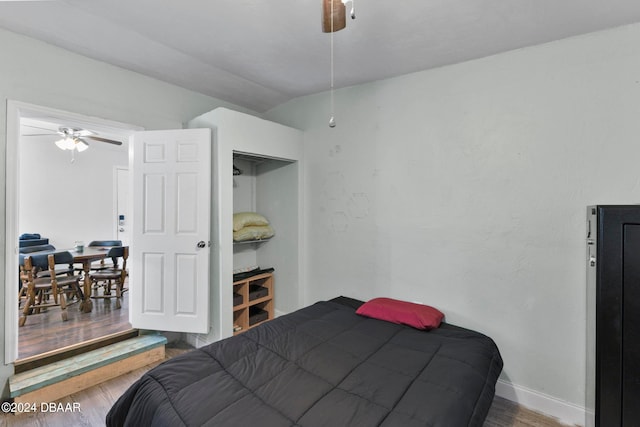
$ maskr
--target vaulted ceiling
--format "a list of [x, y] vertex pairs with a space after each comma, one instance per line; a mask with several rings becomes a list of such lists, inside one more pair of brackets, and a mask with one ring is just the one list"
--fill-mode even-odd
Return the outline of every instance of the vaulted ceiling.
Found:
[[[72, 51], [261, 112], [293, 98], [327, 90], [330, 82], [330, 35], [321, 32], [321, 0], [65, 0], [23, 1], [0, 1], [0, 27], [36, 38]], [[469, 60], [524, 47], [640, 21], [640, 0], [355, 0], [356, 20], [347, 22], [347, 28], [334, 34], [336, 87], [348, 86]]]

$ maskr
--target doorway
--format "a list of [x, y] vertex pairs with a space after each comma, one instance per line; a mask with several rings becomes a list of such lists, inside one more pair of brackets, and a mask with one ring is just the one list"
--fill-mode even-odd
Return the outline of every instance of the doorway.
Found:
[[[13, 101], [9, 101], [7, 107], [7, 174], [6, 181], [7, 203], [5, 284], [18, 282], [18, 237], [23, 233], [39, 233], [58, 249], [72, 248], [75, 241], [111, 240], [118, 238], [120, 208], [125, 200], [118, 201], [120, 192], [115, 189], [122, 183], [123, 175], [117, 171], [128, 169], [128, 136], [141, 128], [136, 126]], [[21, 334], [26, 342], [25, 329], [18, 327], [18, 307], [13, 302], [18, 300], [18, 286], [5, 286], [5, 362], [10, 363], [22, 358], [25, 353], [20, 349]], [[84, 152], [63, 151], [54, 146], [59, 126], [90, 130], [101, 137], [122, 141], [121, 154], [115, 151], [116, 147], [88, 141], [90, 147]], [[73, 325], [70, 321], [62, 322], [58, 310], [50, 309], [51, 313], [30, 316], [25, 326], [36, 324], [35, 317], [41, 317], [32, 331], [45, 326], [46, 316], [50, 316], [53, 327], [70, 329], [64, 333], [52, 331], [50, 335], [68, 335], [80, 342], [97, 338], [91, 328], [77, 324], [81, 330], [72, 333]], [[103, 164], [107, 158], [120, 158], [119, 164], [105, 164], [102, 171], [90, 162], [97, 157]], [[50, 202], [44, 209], [34, 207], [43, 200]], [[87, 314], [103, 315], [108, 311], [103, 308]], [[110, 309], [108, 315], [116, 314], [122, 321], [123, 314]], [[104, 318], [95, 323], [109, 324]], [[78, 306], [72, 306], [69, 311], [76, 312]], [[108, 328], [99, 333], [110, 334]], [[42, 169], [46, 171], [44, 175], [37, 171]], [[98, 308], [103, 304], [93, 304]], [[62, 345], [70, 345], [67, 340]], [[123, 221], [126, 226], [126, 213]]]

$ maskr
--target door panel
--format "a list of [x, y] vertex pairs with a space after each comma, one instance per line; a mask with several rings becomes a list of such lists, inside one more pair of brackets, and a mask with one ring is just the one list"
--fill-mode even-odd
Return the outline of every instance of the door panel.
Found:
[[177, 223], [176, 232], [179, 234], [197, 233], [198, 218], [197, 217], [197, 209], [198, 195], [201, 191], [198, 191], [198, 178], [197, 174], [189, 173], [185, 173], [177, 176], [177, 195], [178, 199], [177, 204]]
[[[164, 295], [164, 279], [165, 275], [164, 266], [164, 254], [146, 252], [142, 254], [143, 266], [143, 271], [141, 277], [142, 281], [140, 286], [142, 290], [142, 314], [154, 314], [152, 313], [162, 314], [164, 309], [163, 297]], [[138, 304], [131, 304], [136, 306]]]
[[188, 284], [197, 282], [197, 265], [198, 261], [195, 256], [188, 254], [176, 254], [176, 284], [178, 289], [182, 289], [182, 291], [177, 293], [178, 297], [176, 300], [176, 312], [182, 315], [188, 315], [193, 316], [197, 314], [197, 292]]
[[170, 331], [204, 333], [208, 332], [209, 270], [209, 245], [197, 245], [210, 240], [210, 188], [211, 129], [189, 129], [185, 130], [141, 132], [132, 137], [133, 155], [133, 236], [131, 285], [131, 323], [136, 328]]
[[155, 174], [147, 174], [143, 176], [144, 182], [144, 192], [142, 196], [144, 204], [142, 205], [144, 222], [142, 226], [145, 234], [158, 233], [163, 234], [166, 232], [165, 225], [165, 204], [164, 200], [166, 195], [165, 175]]

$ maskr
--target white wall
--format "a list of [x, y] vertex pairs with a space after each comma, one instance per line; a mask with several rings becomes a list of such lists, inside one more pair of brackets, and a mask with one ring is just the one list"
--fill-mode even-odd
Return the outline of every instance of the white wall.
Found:
[[301, 184], [299, 180], [301, 167], [299, 162], [285, 162], [275, 160], [258, 165], [257, 170], [258, 176], [256, 186], [256, 209], [268, 219], [275, 232], [275, 236], [266, 243], [257, 245], [257, 260], [259, 265], [264, 268], [269, 267], [274, 268], [274, 303], [275, 315], [293, 312], [301, 307], [302, 286], [299, 272], [301, 247], [299, 243], [300, 215], [298, 208], [302, 195], [300, 191]]
[[[0, 183], [0, 225], [5, 223], [7, 208], [5, 201], [6, 142], [6, 100], [8, 99], [135, 125], [150, 129], [163, 129], [180, 128], [189, 119], [219, 106], [228, 106], [239, 109], [221, 101], [167, 84], [123, 69], [92, 60], [23, 36], [0, 29], [0, 49], [3, 59], [0, 63]], [[4, 328], [0, 328], [0, 383], [4, 397], [8, 394], [6, 380], [13, 372], [13, 364], [6, 365], [4, 359]], [[5, 259], [6, 240], [4, 233], [0, 233], [0, 259]], [[0, 292], [0, 318], [5, 319], [5, 290]], [[0, 277], [5, 277], [5, 264], [0, 262]]]
[[[244, 173], [233, 176], [233, 213], [242, 212], [249, 212], [256, 211], [256, 177], [254, 164], [245, 160], [235, 159], [232, 163]], [[256, 247], [252, 244], [233, 244], [233, 269], [248, 268], [258, 265], [256, 257]]]
[[75, 153], [75, 161], [71, 163], [71, 154], [56, 147], [53, 142], [56, 138], [44, 137], [23, 137], [19, 143], [20, 157], [20, 182], [19, 233], [38, 233], [50, 239], [50, 243], [57, 248], [71, 248], [77, 240], [87, 243], [93, 240], [108, 240], [116, 238], [115, 231], [114, 205], [115, 185], [114, 166], [128, 167], [127, 145], [115, 146], [98, 142], [91, 143], [90, 148], [82, 153]]
[[590, 204], [637, 203], [640, 199], [640, 119], [640, 24], [498, 55], [470, 62], [340, 90], [335, 93], [337, 128], [328, 128], [328, 94], [300, 98], [269, 111], [266, 117], [303, 130], [305, 139], [306, 303], [342, 295], [365, 299], [383, 295], [431, 304], [444, 310], [448, 322], [482, 331], [495, 339], [505, 360], [501, 386], [515, 384], [517, 397], [572, 422], [582, 422], [585, 386], [585, 207]]

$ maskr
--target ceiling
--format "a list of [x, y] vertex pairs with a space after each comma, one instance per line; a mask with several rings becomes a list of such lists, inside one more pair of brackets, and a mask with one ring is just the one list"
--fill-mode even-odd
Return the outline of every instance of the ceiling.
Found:
[[[328, 90], [330, 82], [330, 35], [321, 32], [321, 0], [121, 0], [81, 0], [7, 1], [0, 1], [0, 27], [45, 41], [77, 53], [150, 76], [260, 112], [297, 97]], [[347, 28], [335, 34], [335, 87], [348, 86], [469, 60], [519, 48], [640, 21], [640, 0], [355, 0], [357, 20], [347, 22]]]

